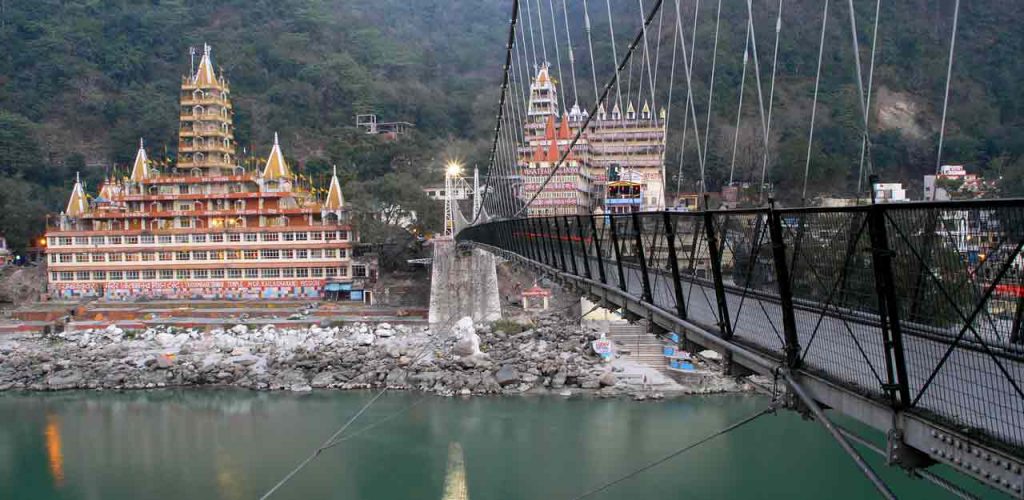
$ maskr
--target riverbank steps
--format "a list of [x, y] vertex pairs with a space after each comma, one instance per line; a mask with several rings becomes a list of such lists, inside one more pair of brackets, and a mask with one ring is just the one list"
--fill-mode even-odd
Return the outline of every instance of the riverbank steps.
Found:
[[[589, 347], [599, 334], [558, 316], [537, 318], [517, 332], [503, 323], [474, 325], [470, 318], [463, 318], [452, 325], [432, 331], [426, 326], [359, 323], [341, 326], [314, 326], [298, 329], [280, 329], [268, 324], [255, 329], [243, 324], [205, 331], [172, 327], [157, 327], [128, 332], [114, 325], [98, 330], [68, 331], [47, 336], [11, 335], [0, 337], [0, 391], [20, 390], [43, 391], [77, 389], [121, 390], [189, 386], [231, 386], [260, 390], [310, 391], [314, 388], [341, 389], [388, 388], [425, 391], [448, 396], [461, 395], [506, 394], [549, 391], [565, 395], [588, 391], [604, 396], [632, 396], [637, 399], [656, 399], [662, 395], [614, 376], [616, 368], [598, 358]], [[657, 388], [659, 392], [702, 394], [748, 390], [747, 385], [722, 376], [696, 384]]]

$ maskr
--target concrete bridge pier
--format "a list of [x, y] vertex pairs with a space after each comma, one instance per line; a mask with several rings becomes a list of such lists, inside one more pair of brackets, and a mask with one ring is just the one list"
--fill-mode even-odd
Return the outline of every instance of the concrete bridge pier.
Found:
[[433, 252], [429, 322], [432, 326], [448, 324], [468, 315], [475, 322], [489, 322], [501, 319], [501, 306], [498, 287], [495, 256], [491, 253], [478, 249], [460, 251], [454, 241], [440, 238], [433, 241]]

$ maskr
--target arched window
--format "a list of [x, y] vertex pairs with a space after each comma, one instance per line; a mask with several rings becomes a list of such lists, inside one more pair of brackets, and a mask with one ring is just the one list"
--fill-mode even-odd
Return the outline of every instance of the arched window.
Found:
[[[203, 175], [201, 169], [197, 168], [193, 168], [192, 170], [191, 168], [190, 175], [196, 177]], [[196, 155], [199, 156], [201, 155]]]
[[197, 89], [193, 91], [193, 98], [196, 100], [200, 100], [204, 98], [205, 96], [204, 92], [200, 89]]
[[202, 153], [196, 153], [194, 156], [194, 163], [200, 164], [204, 163], [205, 159], [205, 155]]
[[204, 113], [204, 109], [202, 105], [197, 105], [192, 108], [192, 111], [193, 115], [201, 115]]
[[281, 226], [288, 226], [289, 224], [289, 220], [287, 216], [282, 216], [278, 217], [278, 225]]
[[234, 174], [238, 176], [244, 175], [245, 171], [243, 167], [241, 166], [235, 166], [233, 170]]

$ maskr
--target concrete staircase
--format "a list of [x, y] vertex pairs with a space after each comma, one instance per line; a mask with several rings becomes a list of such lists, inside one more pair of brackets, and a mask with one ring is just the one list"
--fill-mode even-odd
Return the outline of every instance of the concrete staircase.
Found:
[[661, 373], [668, 374], [668, 363], [663, 354], [663, 342], [654, 335], [648, 332], [647, 324], [641, 323], [631, 324], [613, 323], [609, 325], [607, 337], [614, 342], [616, 351], [621, 354], [626, 355], [640, 363], [656, 369]]

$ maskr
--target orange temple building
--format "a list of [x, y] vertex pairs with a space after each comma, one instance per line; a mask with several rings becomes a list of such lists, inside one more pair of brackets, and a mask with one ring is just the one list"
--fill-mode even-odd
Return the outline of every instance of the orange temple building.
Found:
[[237, 165], [230, 86], [224, 76], [215, 74], [208, 45], [203, 54], [194, 74], [182, 77], [180, 100], [180, 120], [177, 163], [162, 170], [149, 160], [141, 140], [129, 178], [106, 180], [95, 198], [90, 199], [77, 178], [66, 208], [47, 231], [48, 292], [53, 298], [96, 297], [123, 299], [138, 297], [181, 299], [317, 298], [326, 295], [354, 300], [366, 299], [363, 289], [376, 275], [373, 262], [354, 260], [353, 251], [359, 236], [351, 225], [336, 171], [322, 200], [317, 191], [294, 174], [285, 159], [276, 134], [264, 167], [253, 172]]

